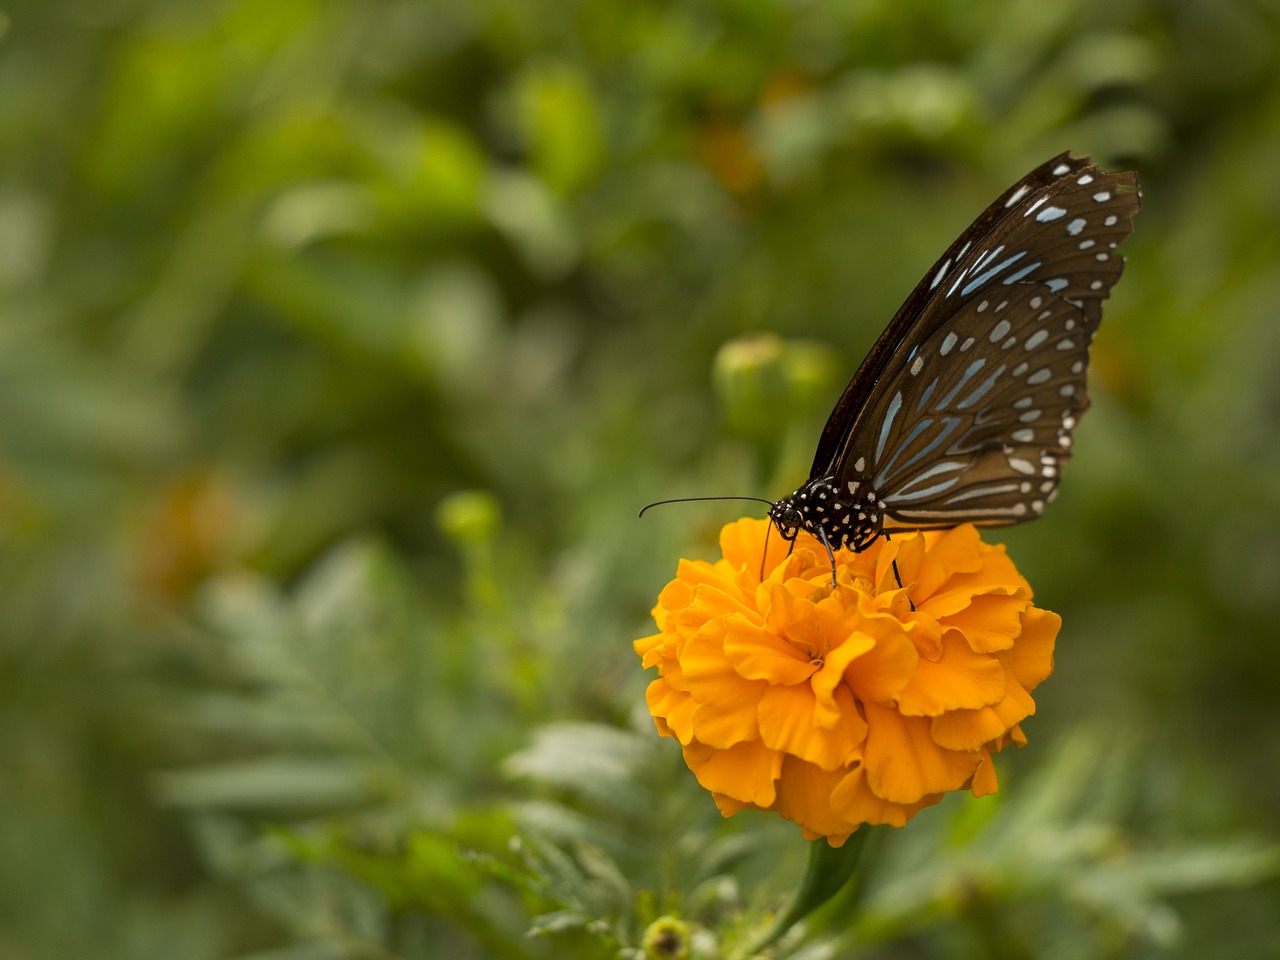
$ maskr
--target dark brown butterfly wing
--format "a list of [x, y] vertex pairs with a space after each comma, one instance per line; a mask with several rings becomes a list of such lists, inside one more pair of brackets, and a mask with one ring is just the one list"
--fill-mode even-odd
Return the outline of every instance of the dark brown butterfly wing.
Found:
[[1124, 262], [1114, 251], [1130, 232], [1140, 201], [1134, 172], [1105, 174], [1088, 160], [1061, 155], [1036, 168], [996, 200], [955, 242], [915, 288], [848, 385], [827, 424], [814, 461], [811, 479], [831, 476], [842, 489], [849, 480], [870, 481], [885, 507], [885, 527], [914, 529], [970, 522], [989, 524], [1016, 523], [1036, 516], [1057, 486], [1060, 463], [1068, 457], [1074, 428], [1088, 403], [1085, 382], [1089, 346], [1101, 316], [1101, 305], [1120, 275]]

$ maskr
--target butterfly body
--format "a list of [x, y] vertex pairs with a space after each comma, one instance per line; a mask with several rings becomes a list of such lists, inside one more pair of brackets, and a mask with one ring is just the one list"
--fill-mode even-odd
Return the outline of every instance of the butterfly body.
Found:
[[874, 490], [867, 479], [847, 481], [844, 487], [837, 486], [833, 476], [808, 481], [791, 495], [773, 504], [768, 514], [785, 539], [793, 540], [801, 529], [826, 542], [834, 549], [848, 546], [857, 552], [864, 550], [882, 534], [881, 508]]
[[989, 206], [922, 279], [852, 377], [825, 426], [807, 482], [771, 506], [769, 515], [787, 540], [805, 529], [833, 549], [865, 550], [885, 531], [949, 527], [964, 523], [1005, 526], [1036, 518], [1056, 493], [1062, 464], [1070, 455], [1074, 430], [1088, 403], [1086, 380], [1090, 344], [1101, 318], [1101, 305], [1122, 272], [1123, 259], [1113, 252], [1129, 233], [1140, 203], [1136, 173], [1104, 173], [1088, 160], [1061, 154], [1030, 172]]

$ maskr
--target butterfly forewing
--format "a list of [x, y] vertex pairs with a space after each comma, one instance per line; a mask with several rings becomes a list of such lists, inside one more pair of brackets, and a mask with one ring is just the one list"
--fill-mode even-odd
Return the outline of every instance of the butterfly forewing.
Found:
[[922, 279], [871, 350], [842, 395], [825, 428], [811, 469], [811, 478], [849, 475], [862, 456], [869, 433], [878, 440], [883, 424], [878, 420], [926, 338], [945, 331], [949, 324], [993, 290], [1029, 285], [1077, 306], [1089, 341], [1100, 318], [1101, 304], [1120, 275], [1124, 263], [1114, 250], [1132, 229], [1132, 218], [1140, 205], [1134, 173], [1105, 174], [1088, 160], [1062, 154], [1036, 168], [998, 197], [951, 246]]
[[833, 477], [837, 487], [868, 480], [883, 503], [885, 527], [918, 529], [962, 523], [1009, 524], [1035, 517], [1056, 490], [1061, 464], [1069, 455], [1074, 427], [1088, 403], [1085, 382], [1089, 346], [1100, 319], [1101, 306], [1124, 267], [1115, 249], [1129, 233], [1140, 202], [1134, 173], [1105, 174], [1088, 160], [1061, 155], [1038, 167], [1003, 194], [955, 242], [918, 285], [860, 367], [828, 421], [810, 479]]

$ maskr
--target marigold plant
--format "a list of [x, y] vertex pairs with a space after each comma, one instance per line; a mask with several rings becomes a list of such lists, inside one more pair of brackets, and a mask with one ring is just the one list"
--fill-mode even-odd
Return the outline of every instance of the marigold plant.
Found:
[[[1052, 672], [1054, 644], [1061, 618], [1032, 604], [1032, 590], [999, 545], [984, 544], [973, 525], [882, 539], [861, 554], [837, 550], [834, 587], [830, 561], [822, 544], [802, 532], [792, 549], [763, 520], [748, 517], [726, 525], [719, 535], [723, 558], [713, 563], [683, 560], [652, 611], [660, 631], [633, 644], [645, 667], [658, 667], [659, 675], [647, 689], [647, 702], [660, 734], [678, 739], [689, 767], [726, 817], [744, 808], [769, 809], [800, 825], [807, 840], [823, 837], [837, 847], [862, 824], [900, 825], [951, 790], [968, 789], [980, 797], [998, 789], [991, 755], [1011, 743], [1026, 743], [1019, 723], [1035, 711], [1031, 691]], [[891, 563], [896, 559], [900, 588]]]

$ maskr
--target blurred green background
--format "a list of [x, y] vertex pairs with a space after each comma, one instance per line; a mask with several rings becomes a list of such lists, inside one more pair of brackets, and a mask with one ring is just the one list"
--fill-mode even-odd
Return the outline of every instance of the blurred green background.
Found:
[[[760, 815], [724, 823], [643, 712], [644, 676], [630, 646], [679, 556], [711, 556], [717, 531], [742, 505], [692, 504], [634, 517], [645, 500], [694, 494], [784, 495], [802, 479], [826, 409], [915, 280], [983, 205], [1026, 170], [1064, 148], [1141, 172], [1146, 202], [1093, 356], [1092, 397], [1061, 496], [1043, 521], [1002, 534], [1044, 606], [1064, 614], [1055, 676], [1040, 689], [1029, 749], [1001, 757], [998, 798], [948, 801], [871, 844], [864, 887], [780, 949], [814, 957], [1255, 957], [1280, 955], [1280, 639], [1275, 610], [1280, 562], [1280, 6], [1275, 0], [970, 0], [730, 0], [603, 2], [348, 0], [34, 0], [3, 5], [0, 77], [0, 956], [7, 958], [631, 957], [647, 922], [667, 910], [696, 924], [704, 953], [778, 906], [804, 863], [797, 829]], [[762, 411], [723, 345], [760, 330], [780, 336]]]

